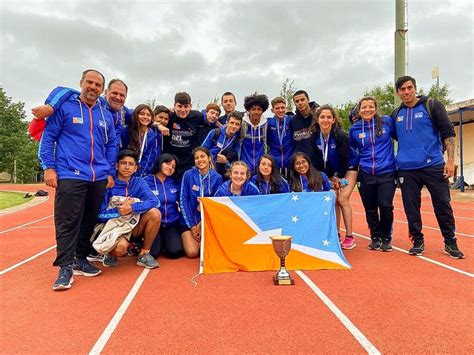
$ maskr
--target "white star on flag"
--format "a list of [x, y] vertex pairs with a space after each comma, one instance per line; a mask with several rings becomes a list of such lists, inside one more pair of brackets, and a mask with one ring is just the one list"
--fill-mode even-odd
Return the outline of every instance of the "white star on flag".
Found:
[[292, 216], [292, 222], [296, 223], [299, 219], [298, 218], [297, 216]]
[[296, 202], [299, 198], [298, 197], [297, 195], [292, 195], [292, 200]]
[[328, 202], [331, 201], [331, 197], [329, 196], [325, 196], [324, 199], [324, 201]]
[[326, 239], [324, 240], [323, 241], [323, 245], [325, 246], [329, 246], [330, 242]]

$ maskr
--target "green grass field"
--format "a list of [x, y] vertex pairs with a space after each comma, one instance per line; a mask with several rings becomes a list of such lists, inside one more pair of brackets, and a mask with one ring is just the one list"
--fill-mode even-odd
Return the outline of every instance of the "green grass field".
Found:
[[0, 210], [6, 209], [7, 208], [25, 203], [33, 199], [33, 197], [25, 198], [22, 197], [26, 194], [22, 193], [12, 192], [4, 192], [0, 191]]

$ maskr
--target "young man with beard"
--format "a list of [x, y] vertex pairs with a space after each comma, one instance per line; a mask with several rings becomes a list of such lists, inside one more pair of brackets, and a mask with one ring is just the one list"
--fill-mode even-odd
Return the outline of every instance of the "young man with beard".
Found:
[[313, 121], [314, 110], [320, 106], [314, 102], [310, 102], [308, 93], [303, 90], [297, 90], [293, 96], [293, 101], [296, 107], [296, 113], [293, 117], [290, 123], [290, 130], [292, 133], [294, 144], [294, 151], [306, 153], [314, 164], [314, 146], [310, 129], [311, 124]]
[[[453, 125], [448, 116], [444, 105], [437, 100], [423, 96], [417, 96], [415, 79], [410, 76], [402, 76], [395, 82], [395, 90], [403, 103], [391, 115], [395, 124], [398, 141], [398, 149], [396, 160], [404, 208], [408, 223], [409, 235], [414, 246], [408, 252], [412, 255], [421, 255], [424, 251], [424, 236], [422, 232], [422, 223], [420, 211], [421, 203], [421, 188], [426, 186], [431, 196], [431, 200], [439, 227], [444, 239], [445, 251], [450, 257], [458, 259], [464, 258], [464, 254], [458, 248], [455, 233], [455, 221], [450, 201], [448, 178], [454, 176], [455, 133]], [[446, 163], [443, 154], [445, 148], [447, 155]]]
[[38, 152], [38, 156], [42, 166], [46, 185], [56, 189], [54, 210], [57, 247], [57, 257], [52, 265], [60, 267], [59, 275], [53, 286], [54, 290], [69, 289], [73, 281], [72, 275], [97, 276], [102, 271], [89, 263], [86, 258], [89, 252], [91, 235], [94, 227], [99, 209], [105, 194], [105, 188], [113, 185], [114, 166], [116, 159], [116, 137], [113, 118], [109, 111], [103, 109], [98, 100], [104, 88], [104, 76], [98, 71], [89, 69], [83, 72], [80, 82], [81, 93], [71, 95], [47, 121]]
[[[124, 81], [117, 79], [112, 79], [108, 84], [105, 94], [105, 98], [100, 98], [101, 102], [104, 106], [113, 116], [116, 135], [116, 144], [120, 145], [120, 136], [122, 127], [131, 120], [133, 111], [124, 106], [128, 92], [128, 88]], [[45, 125], [45, 118], [53, 114], [65, 102], [74, 94], [79, 94], [79, 92], [71, 88], [61, 87], [56, 87], [49, 95], [45, 101], [45, 104], [36, 107], [31, 110], [34, 117], [29, 126], [29, 130], [32, 137], [40, 138]]]

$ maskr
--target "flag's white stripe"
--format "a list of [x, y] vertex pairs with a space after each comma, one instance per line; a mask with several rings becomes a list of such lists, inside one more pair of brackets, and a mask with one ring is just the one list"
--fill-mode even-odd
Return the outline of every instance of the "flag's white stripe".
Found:
[[229, 197], [214, 197], [216, 198], [212, 198], [212, 200], [227, 206], [240, 215], [240, 216], [257, 234], [261, 234], [263, 232], [253, 220], [239, 207], [234, 203], [233, 203]]
[[97, 341], [89, 353], [90, 354], [100, 354], [102, 351], [118, 325], [121, 319], [127, 310], [147, 276], [150, 270], [150, 269], [145, 268], [142, 272], [138, 278], [130, 291], [121, 305]]
[[369, 354], [381, 354], [380, 352], [367, 338], [350, 320], [316, 285], [314, 282], [301, 271], [295, 271], [299, 276], [311, 289], [331, 311], [339, 320], [349, 331], [354, 337]]

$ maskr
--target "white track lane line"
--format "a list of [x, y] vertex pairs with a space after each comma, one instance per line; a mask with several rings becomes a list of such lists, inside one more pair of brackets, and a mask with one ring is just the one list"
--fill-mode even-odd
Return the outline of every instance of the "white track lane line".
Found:
[[[410, 256], [418, 258], [434, 264], [445, 268], [450, 270], [464, 275], [469, 277], [474, 278], [474, 274], [451, 266], [437, 261], [423, 256], [414, 256], [410, 255]], [[392, 245], [392, 249], [408, 254], [408, 250], [403, 249]], [[354, 232], [353, 231], [353, 235], [369, 240], [371, 240], [371, 238], [367, 236]]]
[[50, 251], [56, 247], [56, 245], [54, 245], [50, 247], [28, 258], [3, 270], [0, 271], [0, 276], [1, 276], [14, 269], [36, 258]]
[[[455, 219], [461, 219], [470, 220], [474, 221], [474, 218], [466, 217], [456, 216], [455, 212], [454, 215]], [[426, 211], [421, 211], [422, 214], [428, 214], [436, 216], [434, 212]], [[352, 201], [351, 200], [351, 205], [356, 204], [362, 206], [363, 206], [363, 204], [358, 202]], [[395, 207], [394, 206], [394, 210], [403, 211], [405, 210], [403, 208]], [[474, 206], [473, 209], [474, 211]]]
[[[458, 232], [455, 232], [456, 235], [465, 237], [474, 238], [474, 235], [467, 234]], [[422, 225], [422, 228], [433, 230], [440, 232], [440, 229], [438, 228]], [[394, 219], [394, 222], [405, 224], [408, 224], [408, 222], [400, 220]], [[355, 214], [364, 215], [365, 217], [365, 213], [352, 211]]]
[[89, 353], [90, 354], [100, 354], [104, 348], [131, 303], [142, 285], [148, 274], [150, 269], [145, 268], [140, 275], [133, 286], [130, 291], [105, 329]]
[[53, 216], [53, 214], [46, 216], [36, 220], [31, 221], [21, 225], [14, 227], [1, 231], [0, 230], [0, 234], [3, 234], [10, 231], [22, 228], [29, 225], [39, 222]]
[[381, 354], [380, 352], [367, 338], [350, 320], [316, 285], [308, 276], [298, 269], [296, 272], [298, 275], [311, 289], [321, 300], [348, 330], [365, 350], [366, 350], [368, 354]]

